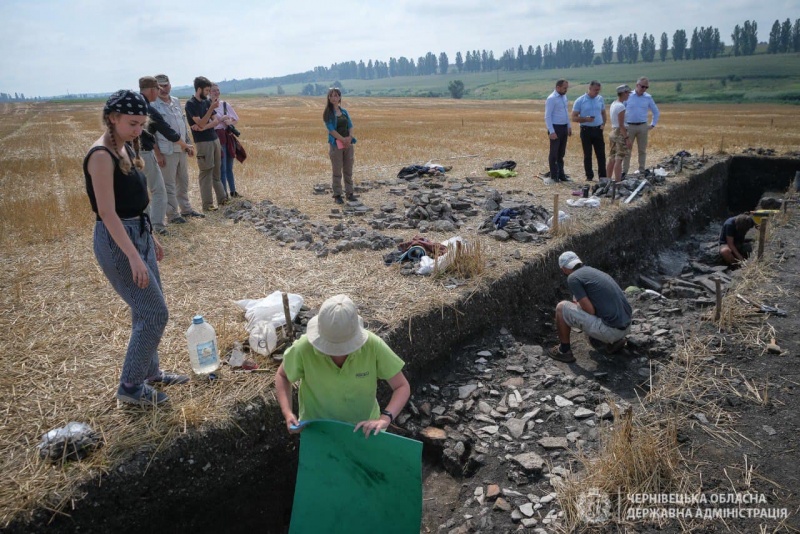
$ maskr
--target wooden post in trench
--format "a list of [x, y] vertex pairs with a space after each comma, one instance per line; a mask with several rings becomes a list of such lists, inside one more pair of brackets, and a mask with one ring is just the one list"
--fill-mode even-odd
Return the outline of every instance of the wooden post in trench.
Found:
[[768, 218], [762, 216], [761, 222], [759, 226], [759, 239], [757, 257], [760, 261], [763, 255], [766, 237], [766, 231], [768, 223]]
[[554, 193], [554, 204], [552, 230], [552, 235], [556, 234], [558, 230], [559, 220], [559, 195]]

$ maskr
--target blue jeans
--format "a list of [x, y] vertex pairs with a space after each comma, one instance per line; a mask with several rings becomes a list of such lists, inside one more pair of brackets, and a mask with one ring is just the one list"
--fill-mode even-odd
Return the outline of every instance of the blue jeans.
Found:
[[222, 147], [221, 168], [221, 181], [226, 193], [231, 193], [236, 192], [235, 182], [234, 181], [233, 166], [236, 159], [228, 155], [227, 152], [226, 147]]

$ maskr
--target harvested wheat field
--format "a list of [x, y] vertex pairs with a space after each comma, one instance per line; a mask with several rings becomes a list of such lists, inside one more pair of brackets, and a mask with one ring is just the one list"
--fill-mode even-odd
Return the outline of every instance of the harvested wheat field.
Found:
[[[221, 385], [191, 384], [169, 390], [171, 401], [165, 408], [150, 412], [118, 407], [114, 397], [130, 329], [129, 311], [99, 270], [92, 251], [93, 215], [84, 191], [82, 161], [86, 150], [101, 133], [100, 102], [3, 105], [0, 126], [0, 263], [0, 331], [0, 396], [6, 400], [0, 431], [0, 526], [37, 507], [68, 511], [77, 482], [110, 469], [137, 450], [158, 452], [184, 433], [208, 426], [225, 427], [235, 403], [258, 397], [271, 398], [273, 361], [256, 357], [263, 373], [227, 373]], [[334, 293], [347, 293], [357, 302], [368, 326], [379, 332], [399, 326], [418, 313], [446, 307], [527, 262], [536, 261], [546, 246], [557, 246], [564, 234], [540, 243], [499, 242], [477, 233], [477, 226], [463, 226], [458, 232], [467, 242], [478, 243], [487, 262], [482, 273], [453, 287], [440, 277], [401, 276], [397, 267], [384, 267], [381, 251], [349, 251], [320, 257], [310, 251], [295, 251], [265, 236], [246, 221], [236, 224], [220, 210], [203, 219], [170, 228], [172, 235], [162, 238], [166, 256], [159, 266], [171, 317], [159, 350], [163, 369], [189, 372], [184, 333], [194, 314], [201, 313], [216, 328], [222, 352], [246, 337], [243, 316], [233, 300], [262, 297], [276, 290], [298, 293], [312, 309]], [[353, 118], [357, 138], [355, 184], [365, 184], [360, 200], [375, 209], [399, 199], [388, 192], [401, 167], [431, 161], [451, 167], [448, 182], [481, 181], [503, 193], [516, 195], [552, 210], [554, 193], [569, 199], [575, 184], [546, 186], [537, 176], [548, 168], [542, 101], [481, 102], [428, 99], [345, 99], [343, 103]], [[322, 118], [324, 98], [231, 99], [241, 119], [239, 127], [249, 158], [235, 169], [237, 190], [254, 205], [265, 199], [282, 208], [294, 208], [314, 222], [360, 226], [359, 218], [329, 219], [335, 205], [329, 195], [313, 193], [315, 184], [329, 184], [330, 166]], [[800, 108], [768, 105], [663, 105], [659, 126], [650, 133], [649, 166], [684, 149], [694, 154], [734, 153], [750, 147], [768, 147], [781, 154], [800, 147]], [[85, 421], [104, 436], [105, 446], [87, 460], [60, 468], [39, 461], [36, 446], [42, 433], [71, 421]], [[608, 220], [627, 206], [608, 206], [591, 212], [568, 208], [575, 222], [572, 231]], [[488, 181], [483, 167], [508, 158], [517, 162], [518, 177]], [[582, 185], [582, 159], [577, 129], [567, 150], [567, 172]], [[190, 197], [196, 209], [200, 207], [196, 165], [190, 163]], [[407, 241], [416, 234], [413, 229], [381, 232]], [[425, 235], [434, 241], [453, 236], [432, 232]]]

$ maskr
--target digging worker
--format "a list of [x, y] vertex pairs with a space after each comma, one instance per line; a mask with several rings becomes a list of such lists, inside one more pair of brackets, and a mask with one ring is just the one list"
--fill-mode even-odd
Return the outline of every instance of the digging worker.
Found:
[[[337, 295], [326, 300], [321, 307], [319, 313], [308, 322], [307, 332], [287, 350], [275, 376], [277, 398], [290, 434], [299, 432], [300, 421], [319, 419], [331, 419], [356, 424], [354, 431], [362, 430], [366, 437], [386, 429], [400, 413], [410, 396], [410, 386], [402, 371], [404, 363], [381, 338], [363, 328], [363, 322], [353, 301], [345, 295]], [[378, 379], [386, 380], [393, 391], [388, 403], [382, 411], [376, 399]], [[291, 383], [298, 381], [299, 419], [293, 410]]]
[[549, 178], [555, 182], [563, 182], [570, 181], [564, 171], [564, 158], [566, 151], [568, 137], [572, 135], [572, 131], [569, 118], [567, 92], [570, 84], [567, 80], [561, 79], [556, 82], [554, 92], [547, 97], [545, 105], [545, 122], [550, 141], [550, 147], [548, 160], [549, 166]]
[[592, 152], [593, 150], [597, 160], [599, 178], [606, 178], [606, 166], [605, 145], [603, 129], [607, 120], [605, 104], [602, 95], [600, 95], [601, 83], [596, 80], [592, 80], [585, 94], [577, 98], [573, 104], [572, 121], [580, 124], [580, 136], [584, 158], [584, 166], [586, 181], [592, 181], [594, 177], [594, 172], [592, 168]]
[[747, 214], [742, 214], [729, 218], [723, 223], [719, 239], [719, 252], [723, 260], [728, 264], [737, 264], [743, 261], [749, 254], [745, 244], [745, 237], [748, 231], [756, 225], [753, 217]]
[[[638, 171], [644, 177], [646, 169], [646, 152], [649, 131], [657, 126], [660, 114], [659, 110], [650, 94], [646, 92], [649, 87], [649, 81], [646, 77], [642, 77], [637, 82], [635, 90], [629, 97], [626, 107], [625, 125], [632, 143], [636, 141], [638, 152]], [[623, 176], [627, 174], [630, 165], [631, 153], [629, 153], [623, 164]], [[652, 121], [648, 126], [648, 111], [652, 112]]]
[[597, 269], [584, 265], [575, 252], [567, 251], [558, 258], [559, 266], [564, 274], [568, 276], [567, 283], [573, 297], [573, 302], [562, 301], [557, 305], [555, 317], [560, 344], [549, 349], [549, 356], [555, 360], [569, 363], [575, 361], [570, 344], [570, 336], [571, 328], [578, 327], [592, 339], [598, 340], [606, 344], [605, 351], [609, 354], [616, 353], [624, 347], [631, 325], [632, 309], [619, 285], [607, 274]]

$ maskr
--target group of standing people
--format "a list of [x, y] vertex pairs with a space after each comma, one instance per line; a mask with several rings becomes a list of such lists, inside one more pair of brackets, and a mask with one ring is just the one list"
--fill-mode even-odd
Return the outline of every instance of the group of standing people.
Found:
[[237, 197], [233, 171], [233, 162], [236, 157], [235, 142], [232, 131], [238, 122], [238, 116], [232, 106], [219, 98], [219, 87], [204, 77], [194, 79], [195, 93], [182, 108], [178, 99], [171, 95], [171, 82], [166, 74], [139, 78], [139, 92], [147, 101], [148, 126], [141, 132], [141, 156], [145, 163], [144, 169], [150, 201], [148, 212], [154, 231], [161, 235], [168, 235], [167, 224], [185, 224], [189, 218], [204, 218], [204, 214], [195, 210], [190, 203], [188, 192], [189, 178], [187, 157], [196, 156], [199, 170], [199, 181], [203, 212], [215, 210], [214, 195], [218, 205], [223, 205], [232, 197]]
[[[638, 169], [641, 176], [646, 174], [646, 153], [649, 131], [657, 126], [660, 113], [651, 95], [647, 91], [650, 82], [644, 76], [637, 81], [635, 91], [625, 84], [616, 87], [617, 98], [610, 107], [611, 133], [609, 137], [610, 153], [607, 164], [604, 130], [609, 118], [601, 91], [601, 83], [595, 79], [590, 82], [585, 94], [576, 99], [570, 114], [568, 100], [566, 95], [569, 88], [569, 81], [562, 79], [557, 81], [553, 93], [548, 96], [545, 105], [545, 123], [550, 142], [548, 161], [549, 171], [547, 175], [554, 182], [572, 181], [563, 168], [568, 139], [572, 134], [572, 121], [579, 124], [586, 181], [594, 180], [593, 153], [597, 162], [599, 179], [613, 175], [617, 182], [628, 173], [632, 146], [635, 141], [638, 149]], [[648, 113], [653, 116], [648, 124]]]

